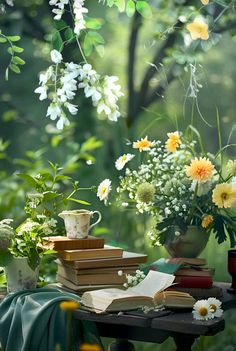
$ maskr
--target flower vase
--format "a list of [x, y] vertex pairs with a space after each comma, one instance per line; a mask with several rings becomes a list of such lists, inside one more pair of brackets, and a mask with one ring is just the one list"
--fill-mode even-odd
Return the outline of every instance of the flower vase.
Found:
[[176, 257], [195, 258], [203, 251], [206, 246], [209, 239], [209, 235], [204, 228], [196, 226], [188, 226], [185, 232], [178, 227], [176, 225], [172, 230], [174, 229], [175, 233], [176, 233], [175, 238], [164, 245], [167, 251], [172, 257]]
[[13, 257], [12, 261], [5, 267], [5, 271], [7, 280], [7, 289], [8, 293], [13, 292], [15, 292], [28, 289], [32, 289], [36, 288], [37, 283], [39, 274], [39, 266], [34, 270], [31, 269], [28, 264], [27, 257]]

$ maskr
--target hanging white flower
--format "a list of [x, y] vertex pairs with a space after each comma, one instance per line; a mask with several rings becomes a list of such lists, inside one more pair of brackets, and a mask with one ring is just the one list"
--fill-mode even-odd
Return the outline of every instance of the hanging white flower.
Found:
[[45, 84], [44, 86], [41, 86], [35, 89], [34, 92], [41, 95], [39, 95], [39, 100], [41, 101], [47, 99], [47, 92], [48, 88]]
[[56, 120], [59, 116], [60, 118], [61, 113], [61, 109], [59, 105], [56, 103], [54, 102], [50, 104], [47, 110], [47, 112], [46, 116], [49, 116], [51, 120]]
[[57, 64], [61, 63], [62, 59], [63, 59], [62, 54], [58, 51], [54, 49], [55, 50], [52, 50], [50, 54], [52, 62], [56, 63]]
[[81, 30], [85, 29], [86, 27], [86, 22], [84, 18], [84, 14], [88, 13], [88, 9], [85, 7], [84, 6], [84, 0], [74, 0], [73, 7], [73, 11], [75, 19], [75, 23], [74, 32], [75, 34], [80, 35]]
[[115, 165], [116, 169], [118, 170], [122, 170], [127, 163], [135, 157], [135, 155], [128, 153], [129, 154], [125, 154], [121, 156], [116, 160]]
[[97, 195], [100, 200], [100, 201], [104, 201], [105, 205], [107, 203], [108, 197], [111, 190], [112, 189], [111, 185], [111, 181], [110, 179], [106, 179], [102, 181], [98, 187], [97, 191]]
[[64, 12], [64, 8], [69, 2], [69, 0], [50, 0], [49, 3], [49, 5], [54, 6], [56, 7], [52, 10], [52, 14], [53, 13], [55, 14], [54, 19], [55, 20], [60, 20]]

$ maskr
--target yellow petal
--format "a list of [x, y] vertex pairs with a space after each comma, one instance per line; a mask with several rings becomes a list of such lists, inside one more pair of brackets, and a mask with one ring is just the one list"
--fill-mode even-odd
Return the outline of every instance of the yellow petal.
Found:
[[209, 0], [200, 0], [203, 5], [207, 5], [209, 2]]

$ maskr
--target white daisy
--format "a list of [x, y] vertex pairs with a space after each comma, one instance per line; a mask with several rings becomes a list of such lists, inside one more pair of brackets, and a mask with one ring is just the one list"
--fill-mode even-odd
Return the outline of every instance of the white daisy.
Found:
[[213, 297], [209, 297], [211, 298], [208, 298], [208, 302], [210, 305], [210, 307], [213, 311], [214, 316], [217, 317], [221, 317], [223, 314], [223, 310], [221, 308], [222, 302], [219, 300]]
[[210, 303], [206, 300], [199, 300], [194, 304], [192, 314], [193, 312], [193, 318], [197, 320], [204, 320], [213, 319], [214, 317], [213, 311], [211, 308]]
[[104, 201], [105, 205], [107, 203], [108, 197], [110, 192], [112, 188], [111, 187], [111, 180], [107, 179], [103, 180], [98, 187], [97, 192], [97, 196], [99, 197], [100, 201]]
[[129, 154], [125, 154], [121, 156], [116, 160], [115, 165], [116, 169], [118, 170], [122, 170], [126, 164], [127, 163], [135, 157], [135, 155], [128, 153]]

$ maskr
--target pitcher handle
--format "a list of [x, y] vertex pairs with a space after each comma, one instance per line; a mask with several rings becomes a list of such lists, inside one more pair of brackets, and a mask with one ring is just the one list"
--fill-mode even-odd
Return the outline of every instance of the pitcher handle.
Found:
[[94, 223], [90, 225], [89, 230], [90, 230], [101, 221], [102, 217], [101, 213], [98, 211], [93, 211], [92, 214], [92, 218], [94, 214], [98, 214], [98, 220]]

